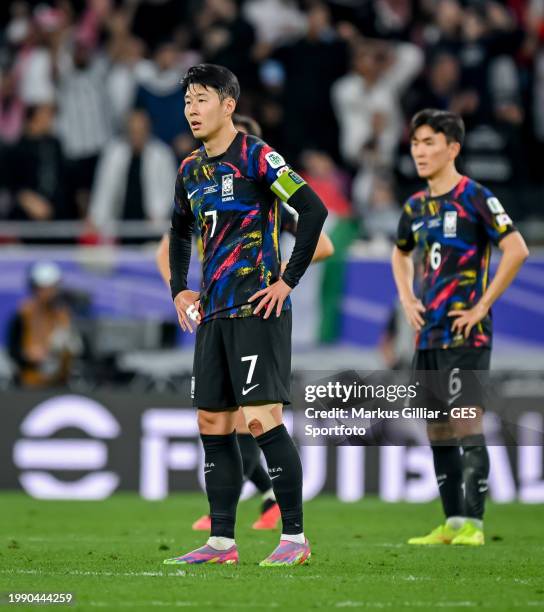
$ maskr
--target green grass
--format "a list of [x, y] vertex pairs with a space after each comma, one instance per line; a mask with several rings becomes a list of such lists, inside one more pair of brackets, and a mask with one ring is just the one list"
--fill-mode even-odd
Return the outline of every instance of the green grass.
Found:
[[[404, 545], [407, 537], [425, 532], [440, 521], [439, 505], [387, 504], [371, 498], [355, 504], [342, 504], [330, 497], [322, 497], [306, 504], [305, 530], [313, 546], [311, 565], [289, 569], [257, 567], [257, 563], [270, 552], [277, 542], [277, 533], [251, 531], [249, 526], [257, 513], [257, 499], [240, 504], [237, 537], [241, 558], [240, 566], [189, 567], [183, 570], [161, 565], [162, 560], [201, 545], [206, 536], [190, 531], [190, 523], [206, 509], [203, 494], [176, 495], [163, 502], [146, 502], [131, 494], [120, 494], [102, 502], [54, 502], [33, 500], [19, 493], [0, 494], [0, 593], [17, 592], [74, 592], [77, 610], [169, 609], [289, 610], [361, 608], [399, 610], [421, 610], [486, 608], [496, 610], [544, 608], [544, 584], [543, 511], [541, 506], [489, 505], [486, 530], [488, 542], [484, 548], [436, 547], [428, 550]], [[36, 610], [63, 606], [31, 607]], [[14, 605], [9, 608], [30, 609]]]

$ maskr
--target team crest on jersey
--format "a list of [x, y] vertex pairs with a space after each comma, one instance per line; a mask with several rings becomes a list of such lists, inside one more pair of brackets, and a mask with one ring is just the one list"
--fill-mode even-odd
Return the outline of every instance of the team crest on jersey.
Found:
[[283, 157], [275, 151], [271, 151], [264, 156], [269, 165], [274, 169], [280, 168], [280, 167], [285, 165], [285, 161]]
[[456, 237], [457, 229], [457, 211], [448, 211], [444, 213], [443, 231], [445, 237]]
[[234, 184], [234, 178], [233, 174], [222, 175], [222, 197], [224, 198], [229, 196], [233, 196]]

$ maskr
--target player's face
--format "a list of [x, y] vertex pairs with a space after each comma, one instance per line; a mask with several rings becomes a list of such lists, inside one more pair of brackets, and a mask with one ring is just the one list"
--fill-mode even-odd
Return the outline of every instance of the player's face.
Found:
[[217, 91], [212, 88], [207, 88], [202, 85], [197, 84], [190, 85], [185, 94], [185, 116], [190, 126], [193, 136], [198, 139], [205, 141], [212, 135], [218, 131], [230, 117], [234, 109], [234, 100], [227, 98], [221, 102]]
[[419, 178], [429, 179], [437, 175], [450, 164], [453, 163], [460, 150], [460, 144], [453, 142], [449, 143], [443, 133], [437, 133], [429, 126], [420, 126], [414, 133], [411, 142], [411, 154], [416, 166], [417, 171]]

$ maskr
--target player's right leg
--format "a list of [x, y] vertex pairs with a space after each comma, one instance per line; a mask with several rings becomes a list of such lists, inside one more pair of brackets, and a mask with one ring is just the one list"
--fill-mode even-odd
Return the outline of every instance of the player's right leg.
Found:
[[211, 563], [232, 564], [238, 562], [238, 553], [234, 538], [234, 531], [237, 505], [243, 481], [242, 460], [235, 430], [235, 415], [238, 408], [229, 379], [224, 345], [219, 320], [215, 320], [198, 327], [194, 364], [194, 392], [193, 403], [198, 406], [198, 424], [205, 455], [204, 470], [206, 490], [209, 503], [211, 522], [211, 533], [206, 545], [181, 556], [165, 560], [164, 564], [190, 564]]

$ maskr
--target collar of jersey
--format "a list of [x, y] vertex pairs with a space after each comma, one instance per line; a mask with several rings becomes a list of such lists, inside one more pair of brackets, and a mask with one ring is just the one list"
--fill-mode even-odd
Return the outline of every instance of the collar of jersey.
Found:
[[204, 144], [202, 147], [204, 155], [204, 160], [207, 162], [213, 162], [218, 160], [225, 156], [229, 151], [242, 136], [242, 132], [238, 132], [228, 147], [225, 151], [219, 154], [212, 157], [208, 157], [205, 149]]

